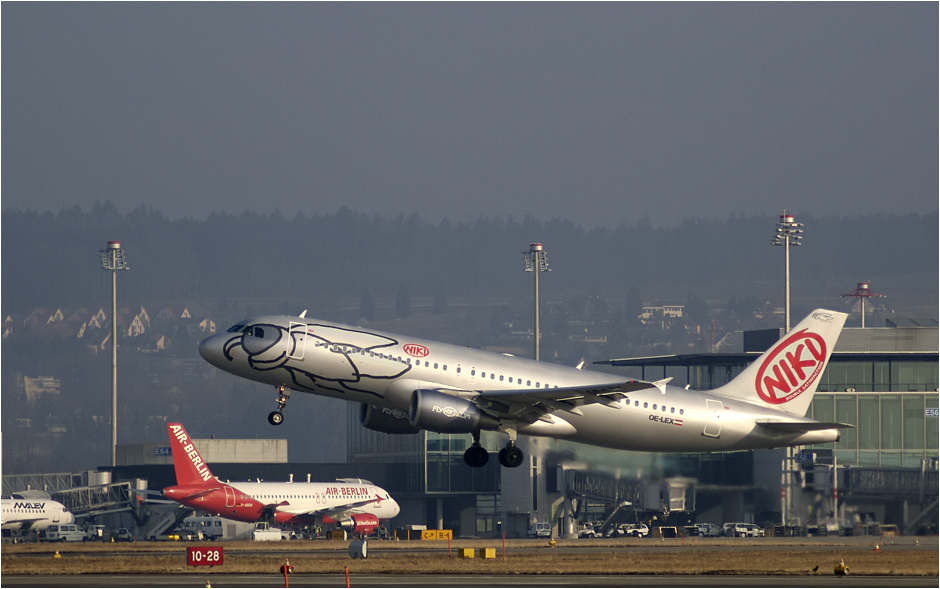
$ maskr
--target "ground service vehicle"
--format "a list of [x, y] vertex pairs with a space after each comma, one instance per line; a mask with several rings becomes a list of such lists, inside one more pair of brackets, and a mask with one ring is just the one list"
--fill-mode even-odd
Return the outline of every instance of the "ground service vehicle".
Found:
[[127, 528], [118, 528], [112, 535], [112, 539], [117, 542], [129, 542], [133, 540], [133, 537]]
[[527, 537], [532, 538], [546, 538], [551, 537], [551, 524], [548, 522], [536, 522], [531, 525], [527, 533]]
[[218, 517], [206, 517], [190, 516], [185, 519], [179, 528], [199, 539], [212, 540], [217, 540], [223, 536], [222, 518]]
[[642, 523], [636, 524], [624, 524], [621, 528], [623, 531], [623, 535], [633, 537], [647, 537], [649, 534], [649, 529], [647, 525]]
[[698, 531], [698, 535], [701, 537], [719, 537], [721, 534], [721, 530], [716, 524], [706, 523], [698, 523], [694, 526]]
[[47, 527], [45, 531], [45, 540], [51, 542], [80, 542], [86, 540], [86, 533], [80, 528], [73, 524], [66, 525], [52, 524]]
[[290, 539], [289, 535], [278, 528], [272, 526], [267, 522], [256, 522], [254, 530], [252, 534], [252, 540], [257, 541], [277, 541]]
[[85, 536], [84, 541], [103, 541], [105, 536], [106, 528], [104, 525], [86, 525], [85, 530]]

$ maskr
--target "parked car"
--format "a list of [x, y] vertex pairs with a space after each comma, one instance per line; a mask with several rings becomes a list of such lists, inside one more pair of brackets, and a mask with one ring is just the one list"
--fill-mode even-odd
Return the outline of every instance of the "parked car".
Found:
[[759, 526], [755, 524], [746, 524], [747, 532], [747, 537], [763, 537], [764, 533], [763, 529]]
[[758, 526], [754, 524], [742, 523], [734, 524], [734, 537], [759, 537], [763, 536], [763, 530]]
[[551, 537], [552, 528], [550, 522], [536, 522], [531, 525], [527, 533], [527, 537], [532, 538], [546, 538]]

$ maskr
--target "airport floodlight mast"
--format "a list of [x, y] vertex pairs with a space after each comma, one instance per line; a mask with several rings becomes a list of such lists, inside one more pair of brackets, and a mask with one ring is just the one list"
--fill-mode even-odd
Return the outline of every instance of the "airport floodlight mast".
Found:
[[[799, 246], [803, 231], [803, 224], [795, 222], [793, 215], [789, 215], [784, 211], [777, 226], [775, 238], [772, 242], [772, 246], [783, 246], [785, 250], [785, 333], [789, 333], [791, 325], [790, 314], [790, 246]], [[782, 524], [787, 525], [792, 514], [792, 493], [794, 462], [794, 448], [786, 447], [786, 457], [783, 463], [781, 502], [781, 514]]]
[[111, 319], [112, 327], [111, 340], [112, 360], [111, 364], [112, 380], [111, 402], [112, 407], [111, 424], [111, 467], [116, 466], [117, 424], [117, 315], [116, 292], [116, 280], [117, 270], [128, 270], [120, 242], [116, 241], [108, 241], [106, 249], [100, 251], [103, 270], [112, 272], [112, 310]]
[[789, 215], [784, 211], [777, 226], [776, 235], [771, 244], [775, 246], [784, 246], [785, 252], [785, 333], [790, 332], [790, 251], [789, 253], [790, 246], [799, 246], [802, 238], [802, 223], [795, 223], [793, 215]]
[[523, 252], [525, 263], [525, 272], [534, 272], [534, 296], [535, 294], [534, 313], [534, 360], [539, 361], [539, 341], [540, 337], [539, 322], [539, 274], [542, 272], [550, 272], [547, 261], [545, 252], [541, 243], [531, 243], [528, 251]]
[[861, 328], [865, 328], [865, 300], [872, 297], [885, 297], [888, 295], [878, 294], [871, 291], [870, 286], [868, 282], [859, 282], [857, 286], [856, 290], [851, 293], [840, 295], [843, 298], [848, 297], [852, 297], [860, 299]]

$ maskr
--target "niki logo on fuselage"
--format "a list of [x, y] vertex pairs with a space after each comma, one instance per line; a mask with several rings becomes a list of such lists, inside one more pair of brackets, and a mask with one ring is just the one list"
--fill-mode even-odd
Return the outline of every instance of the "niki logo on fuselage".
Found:
[[264, 372], [282, 369], [290, 374], [293, 388], [317, 393], [324, 389], [341, 393], [352, 391], [383, 397], [373, 389], [383, 389], [373, 383], [357, 385], [368, 380], [391, 380], [401, 377], [413, 367], [401, 358], [391, 355], [392, 347], [399, 345], [396, 340], [369, 332], [320, 324], [291, 324], [290, 329], [270, 323], [260, 323], [245, 326], [233, 331], [233, 335], [223, 346], [224, 357], [230, 361], [235, 361], [235, 351], [240, 350], [246, 354], [246, 361], [251, 369]]

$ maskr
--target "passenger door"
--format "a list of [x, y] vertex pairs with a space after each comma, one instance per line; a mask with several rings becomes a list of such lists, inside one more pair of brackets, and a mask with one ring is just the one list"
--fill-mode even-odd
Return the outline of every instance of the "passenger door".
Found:
[[722, 402], [717, 400], [709, 400], [706, 400], [706, 421], [703, 435], [709, 437], [718, 438], [721, 430], [721, 418]]

